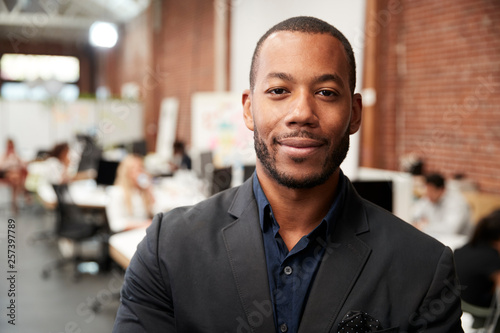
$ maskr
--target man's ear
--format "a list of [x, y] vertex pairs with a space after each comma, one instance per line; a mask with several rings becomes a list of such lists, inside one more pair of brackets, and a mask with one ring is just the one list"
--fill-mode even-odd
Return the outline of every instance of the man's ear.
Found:
[[254, 130], [254, 124], [253, 117], [251, 109], [251, 93], [249, 89], [245, 89], [247, 90], [244, 90], [242, 95], [243, 115], [244, 120], [246, 127], [252, 131]]
[[350, 134], [352, 134], [356, 133], [359, 129], [361, 125], [362, 113], [362, 99], [361, 94], [357, 93], [353, 95], [352, 104], [352, 108], [350, 126], [349, 130]]

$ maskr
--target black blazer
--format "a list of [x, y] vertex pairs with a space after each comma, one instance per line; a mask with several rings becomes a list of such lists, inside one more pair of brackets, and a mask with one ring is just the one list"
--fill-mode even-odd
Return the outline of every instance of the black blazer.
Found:
[[[179, 208], [156, 216], [127, 270], [122, 291], [122, 303], [119, 308], [113, 332], [184, 332], [188, 333], [261, 332], [275, 332], [262, 236], [259, 222], [257, 206], [252, 189], [252, 177], [241, 186], [221, 193], [192, 207]], [[308, 297], [300, 324], [299, 333], [326, 332], [337, 332], [339, 322], [351, 310], [363, 311], [379, 320], [385, 332], [461, 332], [460, 288], [455, 277], [453, 257], [450, 249], [384, 210], [361, 198], [348, 181], [345, 205], [330, 237], [322, 243], [326, 250]]]

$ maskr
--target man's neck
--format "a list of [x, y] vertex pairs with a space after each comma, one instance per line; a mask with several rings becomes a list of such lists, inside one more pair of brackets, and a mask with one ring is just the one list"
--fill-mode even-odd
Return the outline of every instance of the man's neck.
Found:
[[310, 233], [315, 227], [319, 225], [329, 210], [334, 201], [339, 181], [340, 168], [324, 183], [310, 189], [297, 189], [289, 188], [278, 183], [263, 170], [257, 170], [257, 174], [262, 188], [273, 210], [274, 217], [280, 226], [280, 234], [289, 250], [304, 236]]

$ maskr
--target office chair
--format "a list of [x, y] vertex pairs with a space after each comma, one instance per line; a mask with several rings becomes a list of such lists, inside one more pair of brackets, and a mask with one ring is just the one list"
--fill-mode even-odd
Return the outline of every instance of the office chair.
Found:
[[218, 168], [213, 169], [211, 177], [210, 188], [210, 194], [213, 195], [217, 193], [230, 188], [232, 179], [232, 166], [228, 166], [230, 167]]
[[479, 307], [466, 302], [462, 300], [461, 302], [462, 310], [463, 311], [471, 314], [474, 319], [472, 327], [478, 333], [490, 333], [499, 332], [500, 330], [497, 324], [499, 320], [500, 314], [500, 307], [498, 307], [500, 299], [500, 288], [497, 288], [490, 307], [488, 308]]
[[74, 279], [79, 278], [80, 274], [78, 270], [78, 264], [84, 262], [82, 254], [82, 243], [86, 241], [98, 239], [97, 238], [101, 226], [96, 223], [92, 220], [92, 216], [87, 216], [83, 214], [81, 208], [74, 204], [71, 198], [67, 184], [60, 185], [52, 185], [56, 194], [57, 199], [56, 216], [57, 214], [55, 233], [58, 239], [65, 239], [70, 240], [73, 244], [73, 248], [72, 255], [68, 257], [63, 257], [47, 265], [42, 272], [42, 278], [48, 278], [50, 274], [51, 270], [61, 268], [69, 264], [74, 264]]

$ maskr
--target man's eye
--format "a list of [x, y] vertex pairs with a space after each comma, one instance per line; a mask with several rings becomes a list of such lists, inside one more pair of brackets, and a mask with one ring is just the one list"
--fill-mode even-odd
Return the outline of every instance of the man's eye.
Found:
[[276, 95], [281, 95], [287, 92], [286, 91], [286, 90], [282, 88], [276, 88], [269, 91], [269, 93]]
[[329, 90], [321, 90], [317, 92], [319, 93], [317, 94], [319, 94], [326, 97], [330, 97], [338, 95], [333, 91]]

